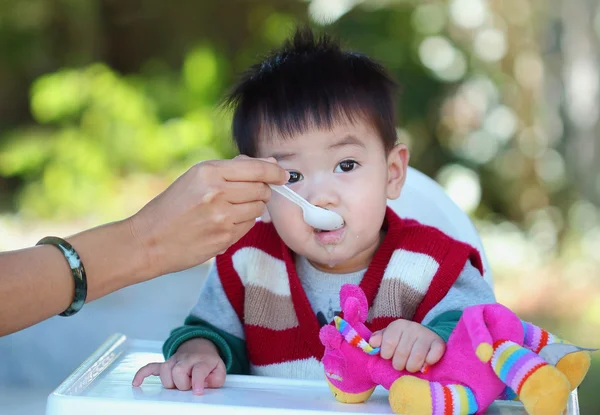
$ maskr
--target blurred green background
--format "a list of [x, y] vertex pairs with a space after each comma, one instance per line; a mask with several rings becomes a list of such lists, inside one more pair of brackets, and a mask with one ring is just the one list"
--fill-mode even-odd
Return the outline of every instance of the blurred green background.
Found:
[[[439, 181], [458, 204], [471, 215], [481, 233], [493, 271], [499, 300], [529, 319], [580, 345], [600, 347], [600, 142], [597, 136], [600, 107], [600, 9], [596, 0], [441, 0], [423, 1], [381, 0], [230, 0], [176, 1], [140, 0], [0, 0], [0, 249], [14, 248], [48, 223], [61, 224], [67, 229], [80, 229], [132, 214], [196, 161], [235, 156], [229, 133], [229, 115], [216, 111], [215, 104], [240, 72], [288, 36], [296, 23], [307, 23], [339, 36], [346, 47], [369, 54], [386, 65], [403, 87], [399, 103], [399, 136], [411, 149], [411, 165]], [[592, 371], [580, 389], [581, 413], [600, 413], [600, 358], [597, 354]]]

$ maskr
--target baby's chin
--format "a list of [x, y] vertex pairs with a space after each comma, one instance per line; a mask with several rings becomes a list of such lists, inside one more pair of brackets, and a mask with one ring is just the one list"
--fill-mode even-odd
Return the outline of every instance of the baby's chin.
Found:
[[[359, 264], [355, 261], [357, 253], [351, 252], [342, 252], [339, 246], [331, 245], [333, 246], [329, 246], [312, 249], [304, 255], [311, 263], [315, 267], [325, 272], [338, 273], [348, 273], [361, 270], [367, 267], [369, 263], [363, 264]], [[337, 249], [340, 252], [336, 252]]]

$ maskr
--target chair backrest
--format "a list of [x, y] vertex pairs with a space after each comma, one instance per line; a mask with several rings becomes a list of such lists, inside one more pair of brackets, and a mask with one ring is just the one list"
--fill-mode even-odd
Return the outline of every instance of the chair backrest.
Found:
[[493, 281], [488, 261], [478, 232], [467, 214], [459, 208], [440, 185], [432, 179], [409, 166], [405, 184], [400, 197], [394, 200], [388, 200], [388, 205], [402, 217], [415, 219], [424, 224], [436, 227], [456, 239], [468, 243], [478, 249], [481, 255], [484, 268], [484, 278], [493, 288]]

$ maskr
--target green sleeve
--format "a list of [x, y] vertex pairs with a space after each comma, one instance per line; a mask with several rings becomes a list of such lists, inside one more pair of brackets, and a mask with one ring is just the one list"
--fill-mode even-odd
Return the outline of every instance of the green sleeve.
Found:
[[447, 311], [437, 316], [429, 323], [424, 326], [440, 336], [445, 342], [447, 342], [452, 332], [458, 323], [459, 320], [462, 315], [463, 311]]
[[212, 341], [219, 351], [220, 356], [223, 360], [228, 374], [249, 374], [249, 361], [247, 355], [246, 345], [245, 341], [224, 331], [219, 329], [202, 319], [189, 315], [184, 322], [184, 325], [173, 330], [163, 346], [163, 354], [166, 359], [170, 358], [177, 350], [182, 343], [194, 338], [203, 338]]

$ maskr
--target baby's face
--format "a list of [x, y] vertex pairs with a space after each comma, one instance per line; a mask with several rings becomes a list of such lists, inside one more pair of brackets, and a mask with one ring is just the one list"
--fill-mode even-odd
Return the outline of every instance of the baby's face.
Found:
[[338, 123], [332, 130], [313, 130], [291, 138], [276, 136], [268, 136], [258, 144], [258, 157], [275, 157], [280, 165], [291, 173], [288, 186], [314, 205], [334, 211], [343, 217], [345, 224], [344, 228], [329, 232], [314, 229], [304, 222], [301, 209], [275, 192], [267, 206], [268, 213], [263, 219], [272, 221], [279, 235], [289, 248], [299, 255], [305, 256], [315, 266], [328, 272], [345, 273], [363, 269], [368, 265], [381, 240], [381, 228], [385, 214], [387, 198], [397, 198], [404, 182], [408, 157], [407, 148], [401, 145], [397, 146], [386, 156], [382, 141], [368, 123]]

